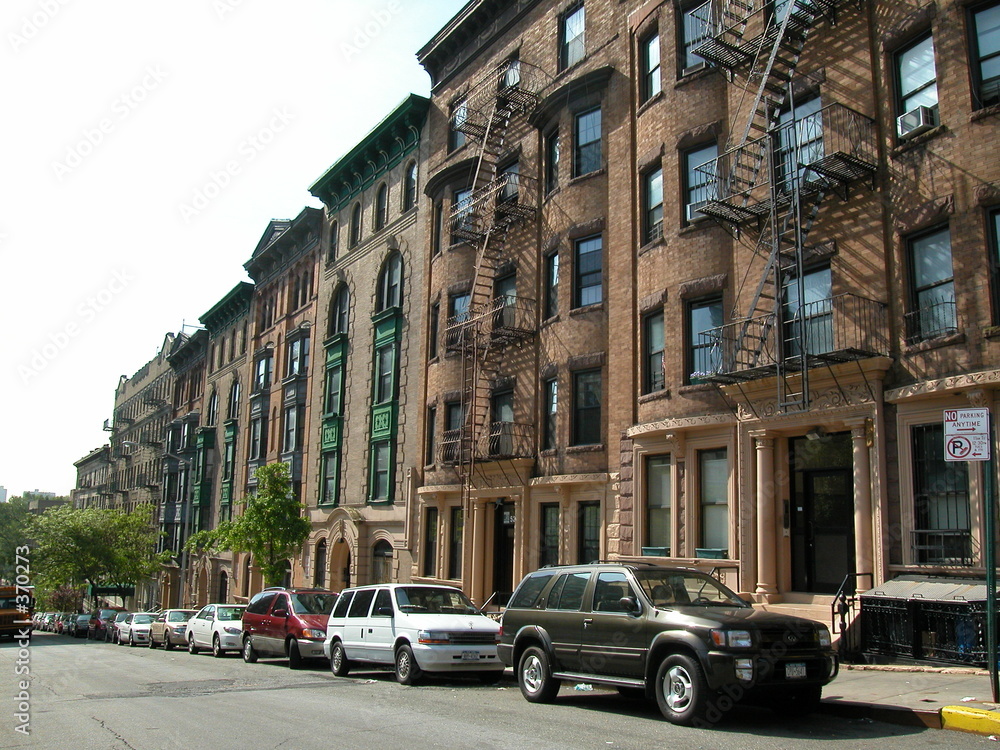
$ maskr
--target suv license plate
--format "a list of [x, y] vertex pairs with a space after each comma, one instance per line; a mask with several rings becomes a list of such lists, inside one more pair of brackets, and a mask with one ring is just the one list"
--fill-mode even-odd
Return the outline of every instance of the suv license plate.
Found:
[[463, 661], [480, 661], [480, 653], [477, 651], [473, 651], [467, 650], [462, 652], [462, 656], [461, 657]]
[[785, 669], [785, 674], [787, 679], [800, 679], [806, 677], [806, 667], [805, 663], [787, 663]]

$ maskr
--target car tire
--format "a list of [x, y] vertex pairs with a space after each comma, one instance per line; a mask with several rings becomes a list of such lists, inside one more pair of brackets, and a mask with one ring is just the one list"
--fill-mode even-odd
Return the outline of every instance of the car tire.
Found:
[[151, 649], [155, 649], [156, 647], [156, 643], [154, 638], [150, 632], [148, 643], [148, 647]]
[[303, 668], [303, 660], [297, 641], [293, 638], [288, 641], [286, 649], [288, 656], [288, 664], [290, 669], [297, 670]]
[[398, 683], [404, 685], [414, 685], [421, 679], [422, 672], [414, 657], [412, 650], [409, 645], [403, 644], [396, 651], [394, 660], [395, 666], [395, 676]]
[[131, 630], [129, 636], [128, 641], [128, 645], [130, 648], [136, 646], [135, 641], [132, 633]]
[[553, 701], [562, 683], [552, 677], [548, 656], [542, 648], [535, 646], [525, 649], [518, 663], [518, 683], [523, 696], [530, 702], [541, 703], [547, 703]]
[[168, 633], [164, 633], [164, 650], [168, 651], [173, 649], [174, 645]]
[[655, 693], [658, 706], [663, 716], [673, 724], [689, 726], [698, 720], [703, 720], [708, 703], [709, 691], [702, 668], [695, 659], [683, 654], [673, 654], [664, 659], [657, 671], [655, 686]]
[[197, 654], [199, 651], [199, 647], [195, 643], [193, 635], [189, 635], [188, 640], [188, 654]]
[[221, 658], [225, 656], [225, 652], [222, 648], [220, 639], [218, 634], [213, 635], [212, 648], [212, 655], [217, 658]]
[[489, 686], [493, 686], [498, 684], [501, 680], [503, 676], [503, 670], [491, 670], [478, 673], [477, 677], [482, 685]]
[[339, 677], [347, 676], [351, 669], [351, 663], [347, 657], [342, 643], [338, 641], [331, 646], [330, 666], [332, 674]]
[[258, 653], [254, 648], [250, 636], [246, 636], [243, 641], [243, 646], [241, 651], [244, 662], [250, 664], [256, 663], [258, 660]]

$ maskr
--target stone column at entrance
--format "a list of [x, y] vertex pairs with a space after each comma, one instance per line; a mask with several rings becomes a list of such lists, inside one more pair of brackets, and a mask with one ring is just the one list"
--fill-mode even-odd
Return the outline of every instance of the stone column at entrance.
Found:
[[[854, 519], [855, 553], [855, 572], [860, 574], [873, 573], [874, 550], [873, 533], [873, 518], [871, 480], [871, 467], [868, 440], [868, 420], [864, 420], [860, 423], [850, 424], [853, 448]], [[867, 584], [875, 585], [873, 579], [867, 576], [859, 576], [855, 582], [857, 593], [868, 589]]]
[[751, 432], [751, 437], [755, 439], [757, 480], [756, 487], [757, 539], [757, 580], [755, 593], [764, 602], [772, 601], [777, 593], [777, 581], [775, 515], [774, 458], [774, 440], [767, 431]]
[[485, 560], [484, 556], [485, 544], [485, 516], [483, 504], [479, 498], [471, 498], [468, 507], [471, 516], [465, 530], [467, 534], [466, 538], [469, 542], [470, 554], [469, 578], [471, 583], [468, 593], [469, 597], [481, 607], [484, 602], [483, 592]]

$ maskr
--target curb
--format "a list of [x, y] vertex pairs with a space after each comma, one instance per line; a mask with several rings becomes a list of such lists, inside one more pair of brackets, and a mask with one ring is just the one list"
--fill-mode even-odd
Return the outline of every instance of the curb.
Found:
[[940, 709], [942, 728], [987, 736], [992, 735], [1000, 735], [1000, 713], [987, 709], [959, 706], [946, 706]]
[[[823, 700], [817, 711], [823, 714], [855, 719], [865, 719], [898, 725], [937, 729], [943, 728], [942, 714], [941, 710], [925, 710], [841, 700]], [[1000, 723], [997, 723], [998, 733], [1000, 733]], [[1000, 714], [995, 715], [1000, 719]]]

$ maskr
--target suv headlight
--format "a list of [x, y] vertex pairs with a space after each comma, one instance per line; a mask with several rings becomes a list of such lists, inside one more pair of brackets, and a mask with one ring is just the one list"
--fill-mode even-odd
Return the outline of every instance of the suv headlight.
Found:
[[726, 648], [751, 648], [753, 644], [750, 632], [745, 630], [729, 630], [713, 629], [711, 632], [712, 643], [717, 647]]
[[820, 626], [817, 633], [819, 645], [820, 647], [827, 648], [831, 646], [832, 641], [830, 632], [828, 628], [824, 626]]
[[315, 629], [303, 629], [303, 636], [310, 639], [317, 640], [321, 640], [325, 639], [325, 632], [321, 630]]
[[449, 644], [450, 642], [449, 634], [447, 632], [429, 631], [418, 631], [418, 642], [422, 644]]

